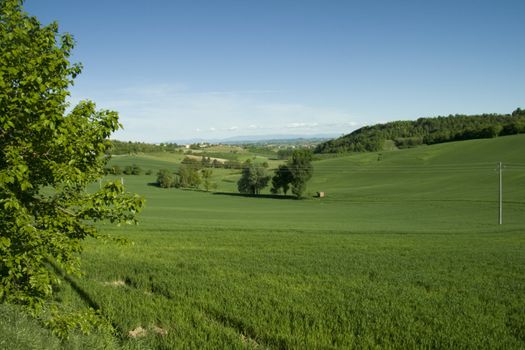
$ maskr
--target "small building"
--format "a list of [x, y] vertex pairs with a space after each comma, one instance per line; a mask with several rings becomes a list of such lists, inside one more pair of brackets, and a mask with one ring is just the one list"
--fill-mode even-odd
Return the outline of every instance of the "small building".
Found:
[[317, 192], [317, 197], [322, 198], [326, 197], [325, 196], [325, 192]]

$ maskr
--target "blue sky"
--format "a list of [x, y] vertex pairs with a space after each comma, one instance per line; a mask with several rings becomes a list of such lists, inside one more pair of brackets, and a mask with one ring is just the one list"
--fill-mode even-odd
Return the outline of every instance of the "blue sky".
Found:
[[256, 0], [121, 1], [117, 0], [25, 0], [25, 9], [45, 24], [57, 19], [61, 31], [72, 33], [77, 42], [74, 58], [85, 66], [72, 91], [72, 102], [91, 98], [100, 108], [118, 110], [125, 128], [114, 135], [116, 139], [154, 142], [193, 138], [215, 139], [241, 135], [347, 133], [363, 125], [380, 122], [459, 113], [470, 114], [485, 112], [508, 113], [525, 103], [525, 1], [497, 0], [416, 1]]

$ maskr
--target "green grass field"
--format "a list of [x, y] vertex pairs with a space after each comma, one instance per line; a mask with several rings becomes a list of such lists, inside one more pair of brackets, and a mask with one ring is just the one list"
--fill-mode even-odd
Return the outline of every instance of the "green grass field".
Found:
[[[525, 135], [459, 142], [403, 150], [343, 156], [314, 162], [315, 174], [308, 187], [308, 198], [304, 200], [281, 199], [263, 195], [259, 199], [235, 194], [237, 174], [229, 170], [214, 170], [218, 193], [158, 188], [147, 184], [155, 181], [155, 176], [123, 176], [128, 190], [144, 195], [148, 203], [138, 226], [115, 227], [104, 226], [103, 231], [129, 238], [134, 243], [126, 246], [89, 241], [83, 256], [84, 278], [76, 280], [75, 288], [82, 291], [83, 299], [65, 282], [58, 295], [63, 304], [73, 309], [89, 304], [99, 307], [118, 330], [114, 338], [94, 335], [84, 344], [104, 344], [109, 348], [143, 349], [268, 348], [272, 349], [401, 348], [524, 349], [525, 341]], [[174, 168], [181, 156], [157, 155], [153, 156], [116, 157], [112, 161], [121, 166], [137, 163], [144, 169]], [[504, 163], [504, 225], [498, 225], [498, 173], [495, 168], [500, 160]], [[145, 336], [134, 338], [127, 334], [138, 327], [145, 329]], [[35, 327], [30, 321], [23, 319], [20, 328]], [[42, 330], [42, 338], [50, 337], [49, 348], [57, 341]], [[326, 198], [313, 198], [316, 191], [326, 191]], [[13, 330], [3, 322], [0, 326], [8, 335]]]

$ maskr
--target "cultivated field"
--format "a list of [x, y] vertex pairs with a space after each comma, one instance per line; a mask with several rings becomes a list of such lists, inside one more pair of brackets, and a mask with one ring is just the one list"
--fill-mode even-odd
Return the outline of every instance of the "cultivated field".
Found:
[[[236, 195], [236, 184], [239, 174], [229, 170], [213, 170], [219, 193], [159, 188], [147, 184], [155, 181], [155, 176], [123, 176], [128, 189], [146, 196], [147, 204], [138, 226], [104, 227], [104, 231], [130, 239], [134, 243], [122, 247], [90, 241], [83, 256], [84, 279], [75, 279], [75, 291], [65, 282], [58, 297], [72, 309], [88, 304], [101, 309], [119, 332], [113, 337], [72, 338], [72, 347], [90, 344], [127, 349], [246, 348], [294, 349], [369, 348], [422, 348], [525, 349], [525, 134], [486, 140], [475, 140], [396, 151], [351, 155], [314, 162], [314, 177], [309, 184], [310, 197], [304, 200], [266, 196], [255, 198]], [[145, 169], [175, 168], [180, 159], [163, 156], [116, 157], [113, 162], [121, 166], [136, 163]], [[498, 226], [498, 173], [495, 168], [500, 160], [504, 165], [504, 225]], [[325, 191], [328, 197], [320, 199], [311, 196], [318, 191]], [[51, 336], [46, 334], [50, 348], [58, 346]], [[9, 325], [0, 323], [0, 330], [10, 331]], [[128, 331], [140, 333], [130, 338]]]

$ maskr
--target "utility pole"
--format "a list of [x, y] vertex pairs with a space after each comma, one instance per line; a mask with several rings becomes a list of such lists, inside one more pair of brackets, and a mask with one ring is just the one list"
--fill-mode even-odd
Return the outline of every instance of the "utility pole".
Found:
[[502, 162], [499, 162], [499, 167], [498, 165], [499, 171], [499, 225], [502, 225], [503, 219], [502, 214], [503, 216], [502, 197], [503, 184], [502, 181], [502, 173], [503, 167]]

